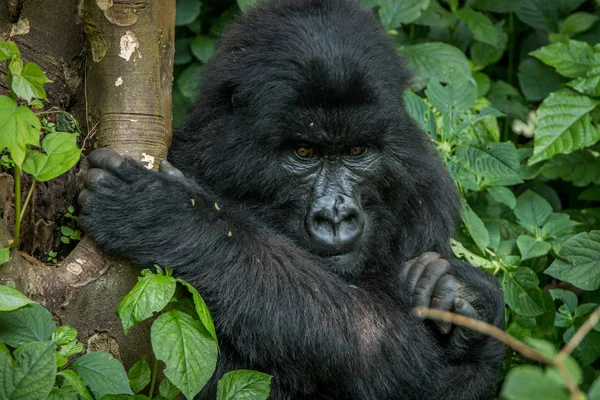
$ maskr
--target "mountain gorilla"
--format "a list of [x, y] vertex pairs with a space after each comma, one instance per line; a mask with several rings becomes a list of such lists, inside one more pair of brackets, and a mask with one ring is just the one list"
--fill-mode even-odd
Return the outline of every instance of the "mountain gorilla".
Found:
[[200, 397], [213, 400], [217, 381], [224, 372], [242, 368], [259, 370], [273, 375], [271, 399], [482, 399], [490, 395], [503, 354], [502, 345], [486, 336], [457, 327], [421, 320], [410, 311], [417, 305], [452, 311], [502, 326], [503, 297], [495, 278], [452, 258], [448, 243], [457, 217], [457, 191], [433, 147], [405, 111], [401, 97], [411, 78], [382, 27], [354, 0], [270, 0], [247, 13], [224, 34], [214, 59], [205, 66], [199, 96], [184, 126], [176, 132], [169, 159], [158, 173], [146, 169], [132, 160], [102, 149], [89, 155], [91, 165], [80, 200], [82, 225], [105, 253], [126, 257], [141, 266], [168, 265], [200, 291], [211, 311], [217, 326], [221, 352], [216, 373]]

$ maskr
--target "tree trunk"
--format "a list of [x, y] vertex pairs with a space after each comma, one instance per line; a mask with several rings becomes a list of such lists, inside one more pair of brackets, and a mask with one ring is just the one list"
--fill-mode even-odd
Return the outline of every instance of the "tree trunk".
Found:
[[[171, 135], [171, 93], [174, 44], [175, 0], [83, 0], [79, 2], [47, 0], [0, 0], [0, 40], [11, 40], [18, 45], [25, 60], [38, 63], [54, 83], [47, 86], [49, 105], [69, 110], [87, 130], [85, 145], [95, 142], [95, 147], [107, 147], [145, 163], [150, 168], [158, 167], [158, 161], [165, 159]], [[96, 249], [92, 240], [85, 236], [70, 255], [57, 265], [44, 264], [26, 253], [14, 251], [9, 262], [0, 267], [0, 283], [11, 283], [35, 300], [48, 307], [60, 323], [78, 328], [80, 341], [90, 350], [106, 350], [129, 366], [143, 356], [151, 357], [148, 323], [135, 327], [125, 337], [119, 320], [115, 314], [120, 299], [135, 283], [140, 270], [121, 261], [107, 258]], [[37, 235], [45, 223], [34, 210], [57, 200], [56, 188], [64, 188], [62, 203], [74, 205], [85, 167], [76, 172], [72, 171], [54, 181], [37, 186], [29, 215], [32, 228], [23, 230], [22, 238], [27, 242], [25, 235]], [[10, 226], [12, 209], [7, 189], [13, 183], [9, 176], [3, 175], [0, 180], [0, 247], [4, 247], [10, 238], [6, 223]], [[4, 70], [0, 68], [0, 93], [7, 92]], [[67, 207], [61, 204], [64, 208], [55, 211], [64, 213]]]

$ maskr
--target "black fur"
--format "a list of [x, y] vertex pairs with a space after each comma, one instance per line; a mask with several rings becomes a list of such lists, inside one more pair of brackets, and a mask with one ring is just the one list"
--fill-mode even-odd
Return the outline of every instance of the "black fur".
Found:
[[[246, 14], [225, 33], [216, 56], [204, 69], [200, 94], [184, 127], [177, 132], [168, 158], [187, 178], [148, 171], [127, 158], [101, 162], [89, 174], [86, 193], [82, 194], [82, 224], [104, 251], [131, 259], [142, 266], [156, 264], [172, 267], [199, 290], [210, 308], [218, 329], [221, 353], [215, 377], [199, 397], [214, 400], [217, 379], [230, 369], [255, 369], [274, 375], [271, 399], [482, 399], [490, 396], [504, 348], [495, 340], [474, 333], [458, 344], [444, 335], [411, 314], [412, 296], [400, 276], [405, 261], [429, 251], [437, 252], [451, 264], [449, 273], [460, 283], [459, 295], [470, 303], [480, 319], [502, 327], [503, 301], [496, 279], [452, 258], [448, 244], [457, 216], [457, 193], [434, 149], [403, 108], [401, 96], [411, 77], [397, 56], [393, 45], [373, 16], [351, 0], [274, 0]], [[366, 221], [360, 244], [351, 254], [333, 258], [318, 253], [305, 230], [305, 217], [318, 189], [337, 185], [358, 200]], [[314, 145], [329, 161], [313, 169], [291, 157], [294, 147], [303, 143]], [[370, 150], [357, 161], [341, 161], [346, 148], [360, 144]], [[345, 165], [330, 173], [324, 165]]]

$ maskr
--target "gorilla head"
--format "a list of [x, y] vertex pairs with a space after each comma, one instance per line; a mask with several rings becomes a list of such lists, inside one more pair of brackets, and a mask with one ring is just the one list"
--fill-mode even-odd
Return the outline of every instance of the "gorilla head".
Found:
[[406, 247], [416, 248], [408, 257], [427, 250], [444, 250], [433, 238], [449, 235], [453, 228], [455, 191], [426, 138], [413, 123], [403, 109], [402, 92], [410, 82], [410, 75], [395, 53], [392, 42], [370, 14], [350, 0], [306, 1], [284, 0], [271, 2], [268, 7], [252, 10], [226, 33], [213, 60], [204, 67], [200, 95], [185, 128], [176, 135], [170, 155], [174, 165], [233, 201], [241, 202], [270, 220], [272, 226], [312, 253], [327, 259], [331, 269], [350, 278], [359, 276], [364, 262], [373, 252], [389, 254]]

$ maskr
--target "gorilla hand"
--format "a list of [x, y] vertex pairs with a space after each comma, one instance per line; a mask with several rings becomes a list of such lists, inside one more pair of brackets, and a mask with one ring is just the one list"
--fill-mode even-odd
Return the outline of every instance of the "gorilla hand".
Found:
[[[425, 307], [442, 311], [450, 311], [471, 318], [477, 318], [477, 314], [473, 306], [460, 295], [465, 295], [468, 289], [452, 275], [448, 274], [452, 265], [435, 252], [427, 252], [418, 257], [404, 263], [401, 273], [402, 281], [407, 285], [407, 289], [412, 296], [412, 307]], [[441, 333], [446, 335], [452, 333], [450, 344], [462, 347], [468, 344], [468, 342], [477, 336], [473, 331], [460, 327], [455, 327], [453, 331], [450, 322], [436, 321], [436, 325]]]

